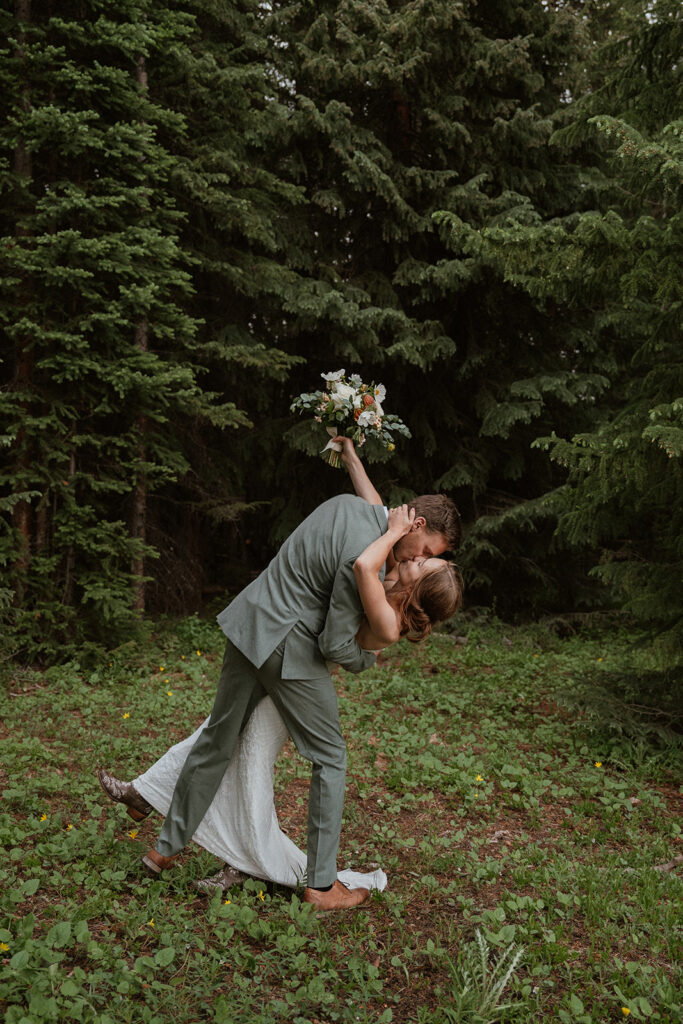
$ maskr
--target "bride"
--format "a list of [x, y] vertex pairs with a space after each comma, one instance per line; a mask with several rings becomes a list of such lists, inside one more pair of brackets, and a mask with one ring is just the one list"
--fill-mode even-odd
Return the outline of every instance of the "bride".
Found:
[[[226, 866], [217, 875], [196, 884], [207, 892], [223, 890], [248, 875], [294, 888], [305, 880], [306, 856], [279, 827], [274, 800], [273, 775], [275, 763], [288, 738], [286, 727], [270, 697], [263, 698], [252, 713], [213, 800], [193, 837], [198, 844], [224, 861]], [[364, 649], [378, 651], [404, 637], [415, 642], [425, 638], [435, 623], [452, 617], [462, 602], [462, 581], [456, 566], [437, 557], [395, 563], [391, 551], [399, 539], [410, 531], [415, 512], [406, 505], [387, 511], [388, 531], [362, 551], [353, 568], [365, 614], [356, 639]], [[209, 719], [205, 720], [193, 734], [169, 749], [150, 769], [128, 784], [101, 770], [97, 773], [104, 792], [113, 800], [126, 804], [128, 814], [139, 822], [155, 809], [165, 815], [168, 811], [179, 774], [189, 752]], [[336, 438], [344, 447], [343, 456], [357, 494], [373, 505], [382, 504], [381, 498], [370, 482], [349, 438]], [[386, 874], [380, 868], [368, 874], [346, 870], [338, 871], [338, 879], [349, 887], [384, 889], [387, 883]], [[383, 583], [378, 576], [385, 563], [388, 568]]]

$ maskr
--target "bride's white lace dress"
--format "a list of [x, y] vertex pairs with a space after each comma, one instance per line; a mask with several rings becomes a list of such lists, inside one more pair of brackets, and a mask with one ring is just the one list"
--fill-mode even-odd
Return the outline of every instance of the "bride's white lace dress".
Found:
[[[279, 827], [274, 801], [273, 778], [274, 764], [288, 737], [286, 728], [271, 699], [267, 696], [255, 708], [243, 732], [213, 801], [193, 838], [199, 845], [246, 874], [294, 888], [300, 884], [306, 872], [306, 856]], [[157, 810], [165, 815], [168, 810], [178, 776], [186, 758], [204, 726], [205, 721], [192, 735], [169, 749], [150, 769], [133, 781], [136, 790]], [[345, 870], [338, 872], [338, 878], [348, 886], [384, 889], [387, 883], [386, 873], [379, 869], [369, 874]]]

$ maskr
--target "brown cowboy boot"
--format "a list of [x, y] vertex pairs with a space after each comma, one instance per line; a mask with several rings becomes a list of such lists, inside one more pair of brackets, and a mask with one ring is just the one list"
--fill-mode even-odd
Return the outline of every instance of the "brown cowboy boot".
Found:
[[229, 889], [236, 884], [244, 882], [248, 876], [227, 864], [226, 863], [219, 872], [208, 878], [191, 882], [194, 888], [209, 895], [216, 895]]
[[125, 804], [128, 815], [136, 821], [141, 821], [150, 814], [153, 808], [135, 789], [133, 785], [119, 780], [103, 769], [98, 769], [97, 776], [100, 784], [105, 793], [112, 801]]

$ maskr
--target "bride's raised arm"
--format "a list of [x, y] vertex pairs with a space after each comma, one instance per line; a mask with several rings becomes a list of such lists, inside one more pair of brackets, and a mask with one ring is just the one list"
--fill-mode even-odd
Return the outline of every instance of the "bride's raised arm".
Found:
[[[353, 440], [344, 436], [339, 436], [333, 440], [340, 442], [343, 446], [342, 459], [349, 473], [356, 494], [372, 505], [384, 505], [383, 500], [369, 478], [362, 462], [357, 454]], [[389, 572], [396, 565], [391, 548], [386, 559], [386, 567]]]
[[356, 494], [372, 505], [384, 505], [383, 500], [370, 480], [363, 464], [356, 452], [353, 440], [343, 436], [339, 436], [333, 439], [343, 445], [342, 459], [348, 471]]
[[355, 561], [353, 569], [367, 621], [367, 629], [362, 625], [357, 640], [364, 647], [363, 638], [372, 643], [372, 648], [388, 646], [400, 638], [399, 626], [396, 612], [387, 599], [385, 591], [378, 574], [398, 540], [410, 531], [415, 517], [415, 509], [405, 505], [388, 511], [388, 529], [384, 534], [368, 546]]

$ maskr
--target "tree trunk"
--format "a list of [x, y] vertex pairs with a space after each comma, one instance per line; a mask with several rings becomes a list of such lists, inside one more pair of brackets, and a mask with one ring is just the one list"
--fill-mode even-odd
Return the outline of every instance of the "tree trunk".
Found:
[[[143, 412], [137, 417], [138, 439], [138, 468], [133, 493], [130, 532], [132, 538], [142, 543], [146, 541], [147, 503], [147, 480], [145, 471], [147, 419]], [[144, 554], [133, 556], [131, 563], [131, 574], [133, 578], [133, 608], [142, 614], [145, 609]], [[141, 351], [146, 351], [148, 347], [148, 320], [144, 318], [136, 325], [135, 338], [135, 347]], [[146, 92], [148, 84], [145, 56], [139, 56], [136, 66], [136, 79], [141, 91]]]
[[[18, 605], [23, 598], [25, 574], [29, 570], [31, 555], [31, 509], [28, 501], [22, 500], [15, 505], [13, 512], [13, 522], [19, 536], [19, 553], [14, 565], [15, 574], [14, 599]], [[16, 343], [13, 387], [18, 391], [25, 391], [29, 388], [32, 378], [34, 359], [29, 337], [21, 337]], [[23, 481], [30, 469], [31, 457], [29, 442], [24, 427], [19, 427], [15, 442], [17, 457], [15, 465], [15, 476]], [[29, 180], [32, 175], [31, 157], [23, 140], [19, 138], [13, 156], [13, 168], [16, 175]], [[28, 23], [31, 17], [31, 0], [17, 0], [15, 11], [17, 22]], [[24, 33], [20, 28], [17, 33], [18, 44], [14, 54], [20, 62], [25, 58]], [[21, 108], [25, 111], [31, 109], [28, 88], [25, 84], [22, 90]], [[19, 238], [27, 234], [24, 228], [17, 226], [15, 233]], [[21, 289], [26, 296], [29, 289], [29, 282], [23, 281]], [[28, 407], [28, 403], [23, 402], [22, 406]]]
[[[142, 412], [137, 418], [138, 436], [138, 458], [139, 464], [133, 494], [130, 531], [133, 538], [144, 544], [146, 537], [147, 502], [147, 485], [145, 469], [147, 418]], [[143, 614], [145, 608], [144, 557], [141, 553], [133, 557], [131, 565], [131, 573], [133, 577], [133, 608]], [[147, 321], [143, 320], [137, 325], [135, 343], [137, 348], [145, 352], [147, 348]]]
[[[70, 606], [73, 602], [74, 578], [74, 571], [76, 562], [74, 546], [72, 542], [68, 548], [66, 557], [65, 572], [65, 582], [62, 603], [66, 606]], [[73, 450], [70, 455], [69, 474], [69, 485], [76, 474], [76, 462], [75, 453]]]
[[[16, 173], [24, 177], [31, 177], [31, 157], [21, 137], [14, 152], [14, 169]], [[31, 0], [17, 0], [15, 8], [15, 14], [17, 22], [28, 24], [31, 19]], [[17, 36], [18, 43], [15, 55], [20, 62], [25, 58], [24, 44], [25, 38], [23, 30], [18, 29]], [[28, 86], [26, 84], [22, 90], [21, 108], [27, 113], [30, 109], [30, 103]]]

